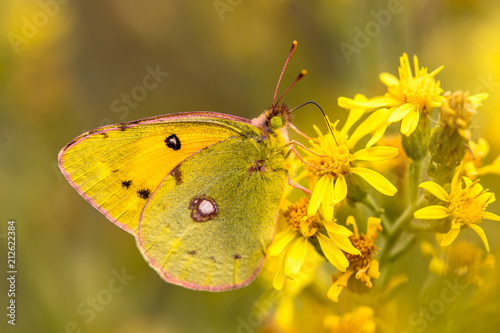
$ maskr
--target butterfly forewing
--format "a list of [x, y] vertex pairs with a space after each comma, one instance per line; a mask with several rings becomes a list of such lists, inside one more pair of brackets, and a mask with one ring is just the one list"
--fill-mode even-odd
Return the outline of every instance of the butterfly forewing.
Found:
[[236, 130], [227, 124], [228, 120], [207, 112], [195, 112], [179, 115], [172, 115], [101, 128], [84, 134], [74, 140], [61, 150], [59, 157], [59, 165], [63, 173], [70, 183], [81, 195], [110, 220], [129, 232], [134, 234], [137, 230], [140, 214], [150, 196], [166, 176], [180, 163], [189, 156], [210, 145], [238, 134]]

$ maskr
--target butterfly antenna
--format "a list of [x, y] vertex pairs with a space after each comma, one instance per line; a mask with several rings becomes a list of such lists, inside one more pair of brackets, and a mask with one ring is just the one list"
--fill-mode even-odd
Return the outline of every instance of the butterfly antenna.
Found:
[[[297, 77], [292, 83], [282, 94], [278, 99], [276, 102], [276, 106], [277, 105], [290, 89], [299, 81], [307, 74], [307, 72], [306, 70], [302, 70]], [[273, 106], [275, 105], [273, 102]]]
[[334, 140], [338, 147], [338, 143], [335, 136], [329, 120], [325, 113], [322, 109], [319, 104], [313, 101], [308, 101], [290, 110], [290, 113], [304, 106], [309, 104], [313, 104], [318, 107], [323, 115], [324, 118], [330, 132], [331, 133]]
[[[288, 56], [279, 78], [275, 91], [273, 98], [273, 102], [272, 104], [274, 110], [275, 104], [276, 106], [275, 102], [277, 94], [278, 89], [283, 75], [289, 61], [297, 46], [297, 41], [293, 40], [292, 45]], [[277, 104], [279, 102], [283, 96], [283, 94], [278, 100]], [[289, 90], [288, 88], [287, 91]]]

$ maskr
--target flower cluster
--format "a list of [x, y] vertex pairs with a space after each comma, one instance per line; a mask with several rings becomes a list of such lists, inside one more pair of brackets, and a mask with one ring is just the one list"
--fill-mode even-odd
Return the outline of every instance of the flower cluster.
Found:
[[[419, 243], [424, 257], [430, 257], [429, 272], [443, 278], [459, 278], [480, 287], [484, 268], [491, 268], [495, 263], [492, 255], [483, 256], [481, 248], [461, 240], [461, 230], [473, 229], [489, 253], [490, 247], [485, 231], [479, 225], [485, 220], [500, 221], [500, 216], [488, 210], [495, 199], [494, 193], [480, 184], [479, 175], [500, 174], [500, 156], [489, 164], [485, 163], [490, 149], [488, 142], [483, 138], [473, 139], [472, 123], [487, 94], [471, 95], [463, 91], [445, 92], [436, 77], [443, 69], [443, 65], [429, 73], [414, 56], [412, 69], [408, 56], [402, 54], [397, 76], [383, 72], [379, 77], [388, 90], [383, 96], [367, 97], [358, 93], [352, 98], [338, 97], [338, 105], [348, 111], [347, 118], [342, 126], [325, 118], [328, 130], [326, 134], [313, 125], [316, 137], [307, 138], [309, 145], [299, 145], [301, 152], [296, 152], [299, 171], [294, 181], [301, 185], [289, 192], [281, 207], [279, 228], [274, 241], [268, 249], [266, 265], [275, 289], [288, 295], [277, 307], [274, 320], [268, 321], [283, 331], [293, 331], [295, 316], [300, 317], [296, 298], [315, 304], [320, 293], [333, 304], [340, 304], [345, 314], [341, 315], [338, 308], [318, 304], [317, 312], [324, 315], [324, 329], [333, 332], [375, 332], [377, 312], [371, 305], [396, 299], [408, 279], [405, 259]], [[428, 236], [434, 234], [438, 244], [432, 244]]]

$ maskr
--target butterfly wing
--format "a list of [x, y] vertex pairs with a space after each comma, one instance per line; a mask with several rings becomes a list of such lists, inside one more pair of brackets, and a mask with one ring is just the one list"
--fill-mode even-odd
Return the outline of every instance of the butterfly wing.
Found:
[[176, 175], [172, 170], [189, 156], [212, 144], [253, 129], [246, 119], [212, 112], [192, 112], [149, 118], [132, 122], [102, 127], [83, 134], [72, 141], [59, 152], [59, 167], [68, 181], [82, 196], [111, 221], [130, 233], [136, 234], [141, 212], [150, 196], [167, 175]]
[[217, 291], [239, 288], [251, 282], [260, 269], [267, 247], [273, 238], [279, 203], [287, 180], [286, 161], [281, 151], [281, 147], [270, 147], [274, 150], [259, 144], [258, 137], [250, 138], [234, 137], [207, 147], [181, 162], [164, 180], [152, 195], [142, 213], [138, 234], [138, 244], [149, 263], [166, 281], [193, 289]]

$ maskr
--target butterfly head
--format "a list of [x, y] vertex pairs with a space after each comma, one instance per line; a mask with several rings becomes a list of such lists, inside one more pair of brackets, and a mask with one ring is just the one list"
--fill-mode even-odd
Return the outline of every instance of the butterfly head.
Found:
[[278, 130], [286, 126], [291, 120], [290, 111], [288, 107], [284, 104], [280, 105], [282, 106], [277, 105], [272, 107], [271, 109], [266, 112], [266, 126], [268, 130], [273, 131]]
[[274, 106], [268, 109], [264, 112], [258, 117], [254, 118], [251, 122], [255, 127], [262, 129], [262, 137], [264, 138], [279, 132], [286, 137], [286, 126], [290, 123], [291, 119], [290, 109], [284, 104]]

